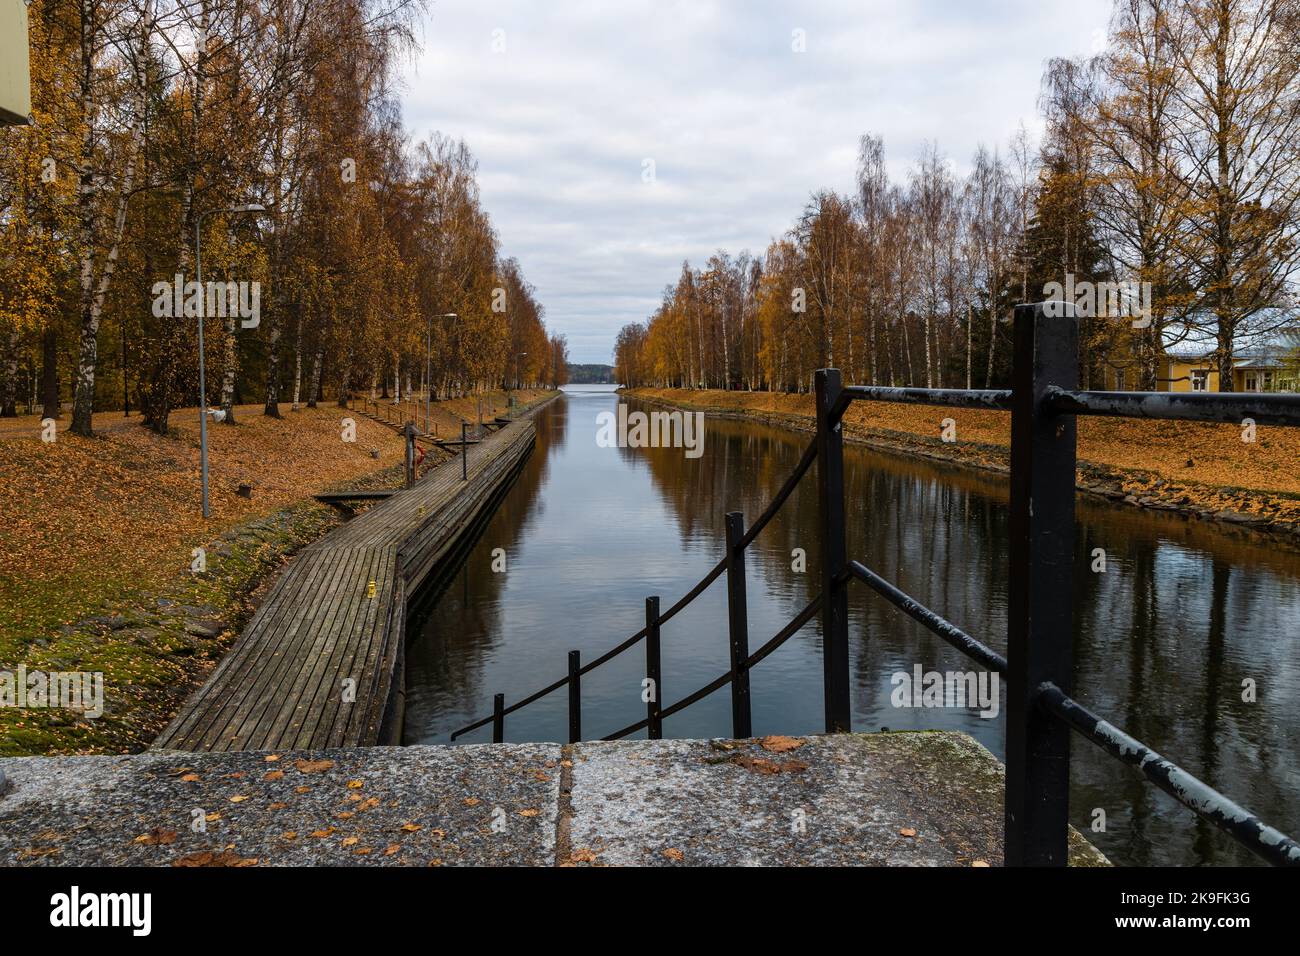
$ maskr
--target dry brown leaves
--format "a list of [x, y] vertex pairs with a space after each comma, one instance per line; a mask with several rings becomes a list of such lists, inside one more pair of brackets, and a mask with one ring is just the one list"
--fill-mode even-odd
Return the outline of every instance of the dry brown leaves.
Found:
[[808, 764], [798, 760], [778, 761], [741, 754], [731, 759], [734, 764], [764, 775], [775, 775], [783, 773], [798, 773], [808, 769]]
[[256, 858], [244, 858], [232, 851], [226, 850], [219, 852], [207, 851], [199, 852], [180, 857], [172, 861], [172, 866], [177, 867], [245, 867], [256, 866], [260, 861]]

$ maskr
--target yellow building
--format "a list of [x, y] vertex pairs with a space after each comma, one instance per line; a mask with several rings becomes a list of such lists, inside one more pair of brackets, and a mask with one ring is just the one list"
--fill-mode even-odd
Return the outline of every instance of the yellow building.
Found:
[[[1233, 392], [1300, 392], [1300, 316], [1280, 309], [1267, 309], [1252, 317], [1233, 341]], [[1164, 330], [1164, 355], [1158, 380], [1160, 391], [1221, 391], [1214, 320], [1211, 315], [1205, 321], [1187, 325], [1172, 325]]]
[[27, 6], [23, 0], [0, 0], [0, 126], [28, 124], [31, 111]]

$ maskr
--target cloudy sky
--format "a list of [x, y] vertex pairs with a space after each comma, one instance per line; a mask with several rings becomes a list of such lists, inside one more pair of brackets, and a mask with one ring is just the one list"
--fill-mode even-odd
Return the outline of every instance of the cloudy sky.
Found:
[[547, 0], [432, 0], [422, 31], [423, 50], [403, 70], [404, 115], [414, 137], [436, 130], [465, 139], [479, 161], [483, 201], [499, 232], [503, 251], [518, 258], [546, 310], [548, 328], [565, 333], [575, 362], [608, 362], [618, 328], [649, 316], [686, 257], [697, 266], [717, 249], [762, 251], [771, 239], [790, 227], [813, 190], [852, 188], [858, 137], [866, 131], [883, 135], [892, 174], [901, 181], [926, 140], [936, 141], [961, 174], [978, 143], [1003, 149], [1022, 121], [1035, 137], [1040, 127], [1035, 105], [1043, 63], [1050, 56], [1089, 53], [1103, 37], [1111, 0], [854, 0], [781, 3], [764, 0]]

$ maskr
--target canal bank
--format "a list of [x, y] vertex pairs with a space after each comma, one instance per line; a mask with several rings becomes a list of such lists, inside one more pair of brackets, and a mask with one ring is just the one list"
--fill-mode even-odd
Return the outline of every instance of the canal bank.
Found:
[[[751, 865], [998, 866], [1002, 861], [1002, 769], [994, 757], [964, 734], [897, 733], [746, 740], [690, 740], [509, 744], [462, 747], [376, 747], [303, 752], [153, 753], [122, 757], [12, 758], [0, 762], [0, 865], [173, 866], [380, 865], [672, 866]], [[1070, 865], [1103, 866], [1107, 861], [1076, 832], [1070, 832]]]
[[[1290, 428], [1256, 429], [1251, 441], [1242, 441], [1242, 427], [1221, 424], [1080, 419], [1078, 490], [1138, 508], [1175, 513], [1224, 525], [1232, 532], [1261, 532], [1300, 550], [1300, 435]], [[1001, 411], [949, 410], [885, 403], [855, 403], [845, 415], [845, 440], [876, 450], [1006, 475], [1009, 471], [1009, 414]], [[623, 394], [651, 405], [703, 412], [711, 418], [746, 420], [811, 434], [816, 431], [812, 396], [733, 391], [641, 388], [621, 390]], [[952, 442], [941, 438], [944, 420], [952, 422]]]
[[[319, 408], [287, 409], [279, 419], [264, 416], [262, 405], [238, 407], [238, 426], [210, 430], [212, 518], [200, 518], [197, 410], [177, 409], [168, 435], [159, 435], [119, 412], [95, 414], [95, 440], [61, 433], [56, 444], [42, 445], [36, 420], [6, 419], [0, 446], [8, 481], [0, 490], [0, 671], [81, 672], [104, 675], [103, 715], [89, 720], [76, 710], [0, 708], [0, 755], [126, 753], [146, 748], [209, 675], [261, 602], [272, 581], [301, 550], [340, 524], [340, 513], [308, 496], [346, 489], [384, 490], [401, 485], [403, 445], [399, 435], [364, 416], [322, 402]], [[476, 416], [477, 396], [434, 403], [434, 422]], [[356, 442], [339, 442], [339, 422], [346, 416], [356, 417]], [[507, 392], [486, 393], [482, 406], [506, 405]], [[523, 390], [520, 405], [552, 393]], [[453, 457], [438, 450], [428, 462]]]

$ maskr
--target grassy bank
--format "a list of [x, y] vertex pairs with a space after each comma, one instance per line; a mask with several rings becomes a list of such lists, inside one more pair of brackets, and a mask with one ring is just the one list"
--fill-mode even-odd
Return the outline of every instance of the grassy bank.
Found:
[[[1254, 443], [1242, 442], [1242, 428], [1229, 424], [1085, 418], [1079, 418], [1079, 488], [1138, 506], [1181, 512], [1274, 532], [1300, 542], [1300, 429], [1260, 426]], [[998, 471], [1008, 469], [1010, 413], [856, 401], [845, 414], [845, 434], [848, 439], [885, 450]], [[646, 388], [626, 392], [641, 399], [710, 413], [759, 420], [799, 430], [813, 430], [814, 411], [812, 395]], [[955, 420], [957, 441], [948, 444], [940, 439], [941, 423], [946, 417]]]
[[[0, 670], [103, 672], [106, 713], [92, 721], [67, 710], [0, 708], [0, 754], [125, 752], [146, 746], [229, 645], [248, 616], [268, 578], [289, 556], [339, 522], [334, 510], [313, 503], [309, 496], [330, 489], [394, 485], [402, 479], [403, 441], [396, 431], [356, 411], [325, 404], [268, 420], [257, 405], [236, 409], [237, 426], [215, 425], [209, 428], [212, 518], [205, 522], [200, 515], [197, 411], [177, 411], [171, 434], [162, 437], [113, 412], [95, 416], [96, 439], [60, 433], [53, 444], [42, 443], [37, 418], [7, 419], [0, 426]], [[433, 420], [449, 430], [478, 415], [478, 396], [435, 404]], [[498, 392], [483, 395], [483, 415], [505, 413], [507, 396]], [[356, 421], [356, 442], [341, 441], [341, 420], [348, 416]], [[191, 574], [193, 548], [206, 551], [206, 572]], [[514, 392], [524, 405], [549, 397], [550, 391]], [[238, 494], [239, 485], [249, 486], [251, 498]]]

